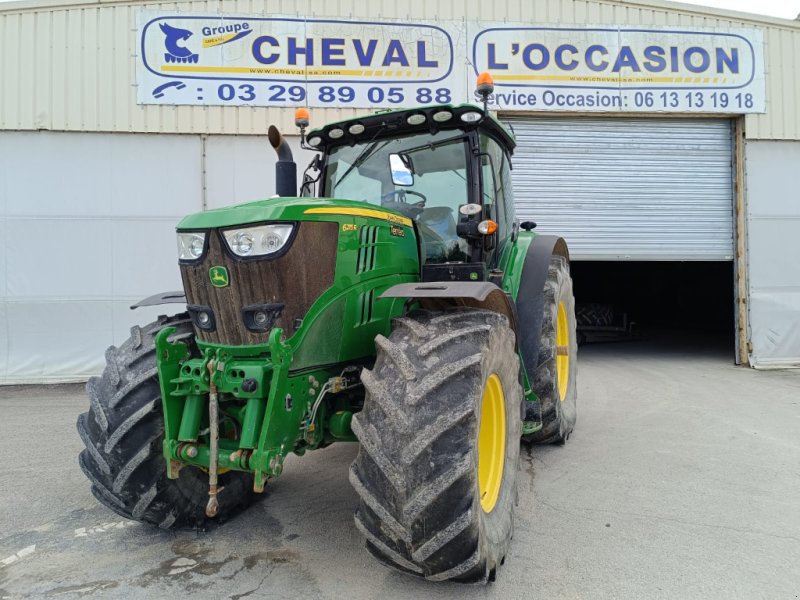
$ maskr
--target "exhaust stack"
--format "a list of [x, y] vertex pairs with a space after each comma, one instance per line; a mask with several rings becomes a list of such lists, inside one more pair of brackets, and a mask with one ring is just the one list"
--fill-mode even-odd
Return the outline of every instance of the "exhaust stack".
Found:
[[283, 197], [293, 197], [297, 195], [297, 169], [296, 164], [293, 160], [292, 152], [288, 144], [282, 136], [280, 132], [275, 126], [271, 125], [268, 131], [268, 137], [271, 144], [278, 156], [278, 160], [276, 164], [276, 195]]

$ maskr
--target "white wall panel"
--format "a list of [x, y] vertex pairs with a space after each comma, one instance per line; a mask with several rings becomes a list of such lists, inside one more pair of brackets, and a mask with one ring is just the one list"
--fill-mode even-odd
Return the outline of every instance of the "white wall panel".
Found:
[[61, 136], [46, 132], [29, 133], [15, 132], [0, 132], [0, 151], [7, 180], [5, 188], [6, 215], [18, 217], [53, 216], [57, 215], [77, 218], [108, 215], [108, 197], [101, 193], [103, 178], [109, 171], [111, 163], [101, 144], [90, 136]]
[[798, 165], [800, 165], [800, 142], [759, 142], [749, 141], [745, 150], [747, 195], [747, 257], [749, 296], [749, 318], [752, 349], [750, 359], [752, 365], [763, 367], [793, 365], [800, 366], [800, 254], [800, 188], [797, 184]]
[[[265, 135], [261, 136], [209, 136], [206, 140], [206, 175], [208, 208], [212, 209], [269, 197], [275, 193], [275, 172], [276, 154]], [[292, 150], [294, 159], [298, 167], [298, 190], [303, 172], [314, 153], [300, 149], [298, 136], [287, 136], [286, 138]]]
[[98, 145], [111, 155], [109, 171], [102, 175], [104, 192], [111, 199], [110, 214], [115, 217], [180, 217], [188, 213], [198, 211], [201, 205], [202, 182], [197, 175], [201, 160], [201, 142], [198, 136], [172, 135], [125, 136], [125, 143], [119, 143], [110, 136]]
[[[7, 233], [8, 224], [1, 211], [0, 214], [0, 299], [7, 297], [7, 272], [8, 268]], [[0, 329], [0, 335], [2, 332], [2, 329]], [[0, 336], [0, 340], [2, 340], [1, 334]], [[0, 345], [2, 345], [2, 341], [0, 341]]]
[[60, 216], [66, 218], [139, 216], [144, 217], [179, 216], [198, 209], [202, 182], [195, 176], [201, 159], [201, 145], [198, 136], [151, 136], [102, 134], [80, 135], [61, 135], [48, 132], [16, 132], [0, 131], [0, 156], [2, 160], [5, 193], [1, 194], [6, 216]]
[[35, 301], [39, 299], [59, 300], [68, 302], [80, 299], [105, 298], [111, 295], [111, 268], [111, 230], [109, 221], [96, 219], [90, 220], [40, 218], [13, 218], [8, 221], [7, 242], [7, 294], [10, 299]]
[[8, 318], [7, 311], [8, 307], [7, 303], [2, 300], [2, 296], [0, 296], [0, 383], [7, 383], [7, 373], [9, 344], [8, 325]]
[[[4, 300], [7, 296], [7, 253], [6, 249], [7, 245], [7, 224], [0, 211], [0, 382], [2, 382], [7, 369], [8, 343], [8, 334], [7, 327], [8, 325], [6, 304]], [[0, 192], [2, 191], [2, 179], [0, 179]], [[2, 193], [0, 193], [0, 203], [2, 201]]]
[[172, 136], [37, 132], [0, 132], [0, 157], [3, 167], [0, 182], [0, 302], [0, 383], [85, 379], [102, 367], [105, 347], [125, 340], [132, 324], [145, 322], [174, 306], [131, 312], [128, 305], [153, 293], [180, 288], [174, 229], [180, 217], [202, 209], [201, 136]]
[[153, 293], [181, 289], [181, 281], [177, 258], [177, 248], [175, 238], [175, 227], [179, 218], [166, 218], [157, 220], [113, 220], [109, 222], [111, 230], [110, 248], [112, 281], [111, 292], [112, 297], [138, 300]]
[[67, 381], [84, 379], [100, 370], [105, 348], [111, 343], [112, 321], [111, 302], [107, 300], [64, 301], [57, 299], [24, 300], [6, 303], [8, 335], [8, 356], [6, 372], [0, 380], [4, 383], [25, 383]]

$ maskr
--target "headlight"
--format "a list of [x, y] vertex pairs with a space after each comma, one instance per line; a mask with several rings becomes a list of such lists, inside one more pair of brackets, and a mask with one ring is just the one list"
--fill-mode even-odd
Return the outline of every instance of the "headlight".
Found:
[[253, 227], [232, 229], [223, 232], [226, 242], [233, 253], [241, 257], [263, 256], [276, 253], [282, 249], [288, 241], [293, 229], [293, 225], [287, 224], [275, 224]]
[[481, 120], [484, 116], [482, 113], [474, 111], [470, 111], [468, 112], [462, 113], [460, 118], [463, 122], [470, 123], [475, 123]]
[[179, 257], [180, 260], [197, 260], [202, 256], [205, 248], [206, 232], [177, 232], [177, 238]]

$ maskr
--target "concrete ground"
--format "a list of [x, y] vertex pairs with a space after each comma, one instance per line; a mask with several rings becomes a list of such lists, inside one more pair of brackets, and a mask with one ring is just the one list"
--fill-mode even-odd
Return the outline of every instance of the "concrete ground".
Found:
[[357, 499], [347, 480], [347, 469], [356, 452], [355, 445], [341, 445], [288, 461], [283, 476], [269, 486], [269, 494], [246, 514], [210, 532], [163, 532], [122, 519], [96, 502], [75, 460], [82, 445], [74, 429], [75, 417], [87, 407], [81, 386], [0, 388], [0, 555], [0, 598], [56, 597], [151, 598], [448, 598], [776, 598], [800, 598], [800, 371], [760, 372], [732, 366], [729, 352], [692, 345], [639, 343], [583, 347], [580, 353], [579, 422], [567, 446], [523, 450], [515, 535], [510, 554], [495, 583], [485, 587], [426, 583], [386, 569], [370, 558], [351, 518]]

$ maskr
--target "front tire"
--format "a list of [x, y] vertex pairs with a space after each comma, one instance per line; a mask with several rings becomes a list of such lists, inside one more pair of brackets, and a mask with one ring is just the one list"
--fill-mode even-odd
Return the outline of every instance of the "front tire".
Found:
[[362, 445], [350, 471], [350, 480], [361, 499], [355, 514], [355, 524], [365, 537], [368, 550], [385, 564], [402, 571], [436, 581], [485, 582], [492, 578], [507, 553], [512, 533], [521, 426], [522, 396], [514, 334], [505, 317], [489, 311], [461, 310], [444, 313], [420, 313], [395, 320], [396, 327], [389, 338], [376, 337], [377, 357], [374, 369], [361, 372], [366, 391], [365, 408], [353, 418], [353, 429]]
[[[207, 476], [197, 468], [183, 467], [177, 480], [168, 479], [162, 447], [164, 432], [160, 387], [157, 373], [154, 341], [157, 334], [166, 327], [177, 328], [171, 339], [179, 339], [191, 343], [194, 334], [188, 317], [184, 314], [172, 317], [164, 317], [142, 328], [134, 327], [131, 331], [131, 338], [118, 348], [112, 346], [106, 353], [106, 366], [101, 377], [93, 377], [86, 383], [91, 410], [80, 415], [77, 422], [77, 430], [85, 446], [79, 457], [79, 465], [90, 481], [92, 494], [104, 505], [123, 517], [155, 525], [162, 528], [201, 527], [206, 521], [205, 510], [208, 488]], [[220, 476], [220, 485], [225, 488], [218, 496], [220, 507], [218, 520], [229, 517], [253, 502], [252, 477], [246, 473], [231, 471]]]

